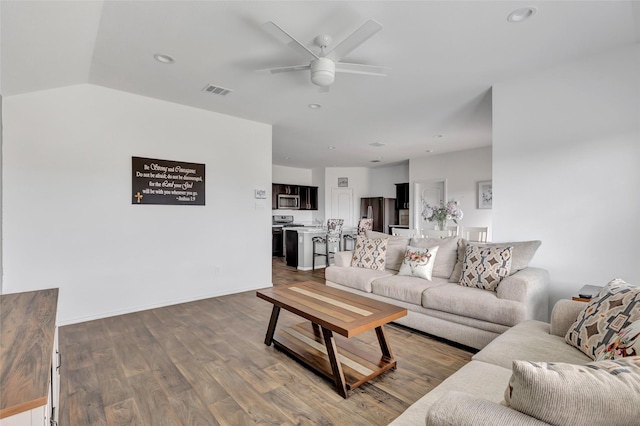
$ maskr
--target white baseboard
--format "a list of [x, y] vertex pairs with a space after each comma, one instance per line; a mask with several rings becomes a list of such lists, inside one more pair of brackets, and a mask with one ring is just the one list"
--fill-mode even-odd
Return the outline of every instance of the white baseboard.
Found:
[[146, 305], [116, 311], [106, 312], [94, 315], [86, 316], [58, 322], [57, 325], [59, 327], [100, 319], [147, 310], [175, 305], [205, 299], [250, 291], [271, 287], [273, 286], [273, 282], [267, 285], [253, 286], [236, 289], [229, 291], [206, 294], [188, 298], [172, 300], [169, 301]]

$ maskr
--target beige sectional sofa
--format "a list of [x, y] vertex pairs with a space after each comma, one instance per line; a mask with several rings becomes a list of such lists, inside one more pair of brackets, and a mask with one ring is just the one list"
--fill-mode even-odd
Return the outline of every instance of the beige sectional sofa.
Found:
[[[415, 329], [477, 349], [481, 349], [498, 336], [517, 324], [528, 319], [548, 320], [548, 274], [545, 270], [527, 266], [539, 245], [539, 241], [493, 244], [513, 246], [513, 260], [511, 266], [511, 274], [502, 280], [495, 291], [461, 286], [457, 282], [460, 276], [466, 245], [471, 244], [457, 237], [441, 239], [399, 237], [368, 231], [367, 238], [387, 238], [385, 270], [378, 270], [351, 266], [353, 252], [337, 252], [335, 258], [335, 264], [326, 269], [325, 276], [327, 285], [403, 307], [408, 310], [408, 315], [395, 322]], [[419, 247], [438, 247], [431, 280], [410, 276], [397, 275], [408, 245]]]
[[[587, 307], [587, 303], [561, 299], [554, 307], [550, 323], [531, 320], [520, 323], [499, 336], [474, 356], [471, 361], [411, 406], [390, 424], [394, 426], [423, 425], [433, 426], [456, 425], [519, 425], [528, 426], [553, 424], [558, 425], [640, 425], [640, 357], [638, 353], [638, 341], [626, 343], [636, 346], [629, 357], [596, 361], [566, 341], [564, 337]], [[507, 391], [515, 387], [520, 394], [519, 400], [516, 404], [511, 396], [511, 407], [505, 402]], [[523, 367], [529, 368], [514, 382], [515, 370]], [[637, 322], [639, 309], [636, 304], [635, 318]]]
[[[514, 425], [539, 425], [546, 424], [502, 404], [505, 392], [512, 374], [512, 362], [516, 360], [549, 361], [583, 364], [593, 360], [580, 351], [566, 343], [564, 337], [567, 330], [585, 306], [583, 302], [561, 300], [554, 307], [551, 317], [551, 323], [531, 320], [520, 323], [498, 337], [474, 356], [471, 361], [411, 406], [390, 425], [396, 426], [413, 425], [424, 425], [428, 415], [427, 424], [451, 424], [462, 425], [469, 424]], [[448, 404], [455, 404], [454, 408]]]

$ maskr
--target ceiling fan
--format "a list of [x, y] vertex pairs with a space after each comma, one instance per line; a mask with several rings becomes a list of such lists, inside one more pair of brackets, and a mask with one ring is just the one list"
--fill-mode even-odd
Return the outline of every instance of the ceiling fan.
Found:
[[388, 68], [368, 65], [340, 62], [340, 60], [383, 28], [381, 24], [374, 20], [369, 20], [340, 43], [329, 49], [332, 39], [329, 35], [318, 35], [314, 40], [315, 45], [320, 48], [320, 53], [318, 54], [294, 38], [278, 25], [271, 21], [264, 24], [263, 28], [279, 40], [290, 47], [305, 58], [310, 60], [310, 64], [280, 67], [269, 69], [270, 73], [276, 73], [307, 70], [311, 70], [311, 82], [325, 90], [335, 81], [335, 72], [377, 76], [386, 76]]

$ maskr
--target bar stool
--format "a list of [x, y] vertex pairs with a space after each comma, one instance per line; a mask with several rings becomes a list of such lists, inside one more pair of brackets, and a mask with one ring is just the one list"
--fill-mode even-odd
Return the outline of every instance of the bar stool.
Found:
[[355, 243], [357, 236], [361, 235], [365, 235], [367, 230], [372, 230], [373, 226], [373, 219], [366, 219], [366, 218], [359, 221], [358, 227], [356, 235], [350, 234], [343, 234], [343, 250], [347, 250], [347, 241], [353, 241], [353, 249], [355, 249]]
[[[330, 245], [337, 243], [338, 245], [337, 251], [340, 251], [340, 237], [344, 220], [342, 219], [328, 219], [327, 224], [327, 234], [322, 236], [317, 236], [312, 238], [313, 247], [312, 260], [312, 269], [315, 270], [315, 261], [317, 256], [324, 256], [326, 259], [326, 266], [329, 266], [330, 260]], [[322, 252], [318, 250], [318, 245], [324, 245], [325, 250]]]

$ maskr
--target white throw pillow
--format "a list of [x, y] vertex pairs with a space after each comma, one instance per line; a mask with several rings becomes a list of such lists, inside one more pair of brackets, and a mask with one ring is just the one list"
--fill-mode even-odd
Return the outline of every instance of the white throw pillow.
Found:
[[398, 275], [413, 276], [429, 280], [431, 280], [436, 255], [438, 251], [439, 247], [423, 248], [408, 246], [406, 250], [404, 258], [399, 270]]

